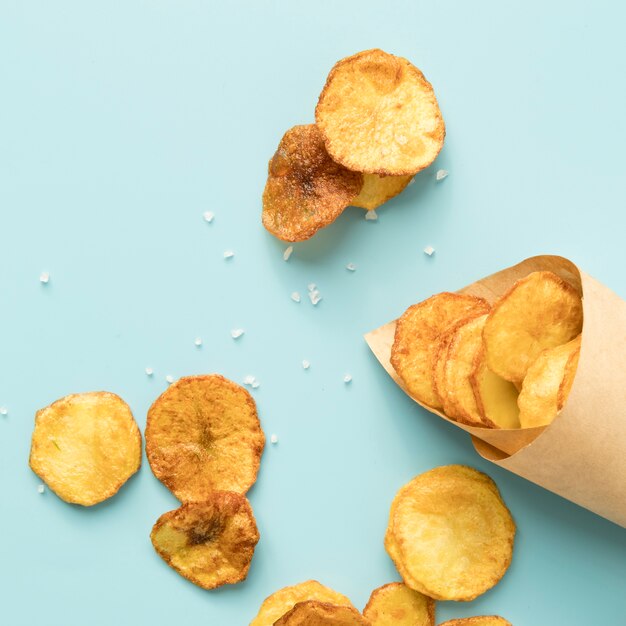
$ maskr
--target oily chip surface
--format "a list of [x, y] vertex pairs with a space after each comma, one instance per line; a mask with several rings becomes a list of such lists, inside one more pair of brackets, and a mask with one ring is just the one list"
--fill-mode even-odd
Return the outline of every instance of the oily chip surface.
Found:
[[582, 332], [583, 313], [581, 297], [575, 289], [554, 273], [546, 270], [532, 273], [520, 280], [494, 305], [485, 325], [483, 336], [486, 363], [490, 370], [507, 380], [516, 383], [522, 382], [530, 366], [543, 350], [567, 343]]
[[255, 402], [245, 389], [220, 375], [215, 374], [181, 378], [160, 395], [149, 409], [145, 433], [147, 457], [155, 476], [162, 482], [183, 502], [207, 500], [213, 491], [230, 491], [245, 493], [256, 480], [265, 439], [257, 414]]
[[510, 622], [503, 618], [498, 616], [477, 616], [473, 617], [448, 620], [438, 626], [513, 626]]
[[351, 171], [333, 161], [327, 152], [322, 138], [315, 124], [295, 126], [286, 132], [268, 166], [268, 177], [263, 196], [262, 222], [266, 229], [281, 240], [295, 242], [311, 238], [317, 231], [333, 222], [358, 195], [363, 185], [363, 178], [360, 173]]
[[420, 70], [407, 60], [374, 48], [340, 60], [330, 71], [316, 108], [316, 122], [324, 138], [328, 152], [335, 161], [352, 170], [370, 174], [397, 175], [413, 174], [429, 166], [442, 148], [445, 135], [445, 125], [432, 87]]
[[486, 301], [474, 296], [445, 292], [436, 295], [408, 308], [397, 322], [390, 360], [392, 365], [410, 393], [425, 405], [438, 409], [442, 408], [441, 401], [434, 387], [432, 374], [438, 350], [438, 342], [441, 336], [458, 321], [474, 315], [480, 315], [488, 312], [490, 307]]
[[156, 522], [150, 535], [154, 548], [164, 561], [181, 575], [200, 587], [211, 589], [227, 584], [234, 584], [246, 578], [259, 534], [251, 507], [245, 496], [231, 492], [214, 492], [206, 501], [185, 503], [180, 508], [163, 514]]
[[402, 192], [408, 185], [413, 178], [413, 175], [397, 176], [380, 176], [376, 174], [363, 174], [363, 186], [358, 196], [350, 204], [367, 210], [374, 210], [384, 203]]
[[36, 414], [29, 461], [31, 468], [59, 497], [67, 502], [87, 506], [94, 505], [114, 495], [127, 480], [139, 469], [141, 461], [141, 434], [128, 405], [117, 395], [107, 392], [90, 392], [69, 395], [56, 401]]
[[298, 603], [289, 611], [275, 622], [273, 626], [370, 626], [363, 616], [353, 607], [322, 602], [314, 600], [310, 600]]
[[[493, 481], [483, 473], [465, 466], [451, 465], [436, 468], [416, 477], [399, 491], [392, 504], [387, 534], [394, 546], [390, 554], [395, 563], [401, 563], [400, 571], [407, 585], [434, 599], [465, 601], [472, 600], [494, 586], [503, 576], [511, 562], [515, 530], [515, 524]], [[390, 543], [386, 536], [386, 547]], [[409, 572], [406, 578], [403, 571]]]
[[408, 587], [402, 583], [391, 583], [378, 588], [373, 591], [367, 604], [363, 611], [363, 615], [371, 626], [435, 626], [435, 602], [430, 598]]
[[286, 587], [277, 591], [264, 600], [256, 617], [250, 622], [250, 626], [272, 626], [274, 622], [294, 607], [297, 603], [312, 600], [338, 605], [352, 606], [350, 600], [345, 596], [329, 588], [314, 580], [310, 580], [295, 585]]

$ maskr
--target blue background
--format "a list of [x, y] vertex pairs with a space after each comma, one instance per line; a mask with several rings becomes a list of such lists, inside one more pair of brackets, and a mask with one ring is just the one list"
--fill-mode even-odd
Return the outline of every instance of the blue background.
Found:
[[[280, 587], [314, 577], [346, 594], [361, 608], [374, 587], [399, 577], [382, 547], [388, 508], [395, 491], [416, 474], [440, 464], [467, 463], [486, 471], [496, 480], [519, 526], [513, 564], [500, 584], [475, 602], [438, 604], [438, 619], [498, 612], [516, 625], [625, 623], [626, 537], [623, 529], [477, 458], [465, 433], [422, 411], [395, 386], [369, 352], [361, 336], [433, 292], [455, 288], [537, 253], [562, 254], [626, 297], [624, 157], [626, 106], [623, 6], [616, 2], [329, 2], [206, 2], [176, 1], [40, 2], [0, 0], [0, 401], [10, 412], [0, 423], [0, 621], [7, 625], [170, 624], [175, 620], [220, 626], [248, 624], [265, 596]], [[114, 499], [88, 510], [65, 504], [49, 491], [41, 496], [27, 462], [34, 412], [64, 394], [99, 389], [115, 391], [129, 402], [142, 429], [148, 407], [166, 387], [165, 377], [217, 371], [237, 381], [252, 373], [262, 384], [254, 393], [266, 434], [277, 433], [280, 443], [266, 448], [258, 481], [250, 493], [262, 536], [246, 583], [208, 593], [181, 578], [155, 555], [149, 539], [151, 525], [177, 502], [144, 465]], [[282, 261], [284, 246], [261, 228], [260, 211], [267, 164], [285, 129], [312, 120], [317, 97], [334, 61], [372, 46], [411, 58], [433, 83], [447, 124], [447, 141], [438, 161], [401, 195], [379, 211], [379, 222], [365, 222], [363, 210], [352, 208], [312, 240], [297, 245], [289, 263]], [[315, 309], [304, 295], [308, 283], [316, 282], [324, 298]], [[443, 166], [450, 177], [437, 185], [433, 173]], [[236, 326], [247, 331], [238, 342], [229, 336]], [[38, 282], [42, 270], [52, 275], [47, 287]], [[216, 213], [212, 225], [202, 221], [206, 209]], [[304, 296], [299, 305], [289, 299], [295, 289]], [[432, 259], [421, 252], [429, 244], [437, 249]], [[222, 251], [231, 248], [236, 257], [225, 262]]]

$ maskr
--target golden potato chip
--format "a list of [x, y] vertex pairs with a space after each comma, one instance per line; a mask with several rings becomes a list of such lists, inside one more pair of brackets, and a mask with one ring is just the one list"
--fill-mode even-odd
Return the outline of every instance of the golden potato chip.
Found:
[[352, 201], [351, 205], [368, 210], [373, 210], [402, 192], [407, 186], [413, 178], [413, 175], [397, 176], [381, 176], [374, 174], [363, 174], [363, 187], [356, 199]]
[[438, 340], [449, 328], [460, 320], [475, 314], [483, 314], [489, 312], [489, 305], [484, 299], [473, 296], [445, 292], [436, 295], [418, 304], [409, 307], [397, 322], [391, 354], [391, 363], [409, 392], [422, 403], [434, 408], [441, 408], [441, 403], [433, 384], [433, 369], [438, 348]]
[[298, 603], [309, 600], [314, 600], [339, 605], [353, 606], [350, 600], [341, 594], [313, 580], [280, 589], [272, 594], [263, 602], [257, 615], [251, 622], [249, 626], [272, 626], [274, 622], [294, 607]]
[[353, 607], [310, 600], [298, 603], [289, 611], [274, 623], [274, 626], [370, 626], [363, 616]]
[[543, 351], [528, 370], [518, 400], [520, 424], [524, 428], [542, 426], [551, 423], [563, 406], [572, 384], [580, 349], [580, 336], [566, 344], [549, 349]]
[[499, 616], [478, 616], [466, 618], [448, 620], [438, 626], [513, 626], [510, 622]]
[[511, 429], [520, 428], [519, 409], [517, 402], [519, 392], [514, 384], [500, 377], [489, 370], [484, 360], [484, 349], [482, 345], [475, 356], [470, 381], [479, 413], [484, 420], [492, 423], [495, 428]]
[[541, 271], [532, 273], [517, 282], [494, 306], [485, 325], [483, 336], [486, 363], [490, 370], [502, 377], [515, 383], [522, 382], [528, 369], [542, 351], [568, 342], [582, 332], [582, 299], [574, 288], [552, 272]]
[[216, 490], [245, 493], [255, 481], [265, 443], [265, 437], [260, 425], [254, 400], [245, 389], [221, 376], [215, 375], [182, 377], [167, 389], [150, 407], [145, 431], [147, 456], [154, 474], [182, 501], [204, 501]]
[[367, 604], [363, 611], [363, 615], [371, 626], [434, 626], [435, 620], [435, 602], [430, 598], [412, 589], [401, 583], [390, 583], [373, 591]]
[[363, 185], [362, 174], [351, 171], [333, 161], [326, 151], [322, 137], [314, 124], [293, 127], [286, 132], [268, 166], [268, 177], [263, 196], [262, 222], [266, 229], [281, 240], [293, 242], [311, 238], [317, 231], [333, 222], [358, 195]]
[[141, 462], [141, 434], [128, 405], [117, 395], [107, 392], [91, 392], [69, 395], [56, 401], [36, 414], [29, 463], [33, 471], [64, 501], [85, 506], [94, 505], [114, 495], [128, 479], [139, 469]]
[[163, 514], [156, 522], [150, 535], [154, 548], [164, 561], [181, 575], [200, 587], [211, 589], [227, 584], [234, 584], [246, 578], [259, 536], [255, 518], [247, 498], [237, 492], [213, 492], [205, 502], [187, 502], [177, 509]]
[[394, 544], [393, 554], [388, 551], [407, 585], [434, 599], [469, 601], [493, 587], [505, 573], [511, 561], [515, 531], [515, 524], [494, 483], [488, 476], [471, 468], [457, 465], [436, 468], [416, 477], [399, 491], [392, 504], [385, 545]]
[[324, 138], [328, 152], [335, 161], [352, 170], [371, 174], [390, 175], [405, 175], [414, 174], [430, 165], [441, 150], [445, 135], [445, 125], [432, 87], [420, 70], [407, 60], [373, 48], [351, 56], [336, 63], [329, 74], [316, 108], [316, 122]]

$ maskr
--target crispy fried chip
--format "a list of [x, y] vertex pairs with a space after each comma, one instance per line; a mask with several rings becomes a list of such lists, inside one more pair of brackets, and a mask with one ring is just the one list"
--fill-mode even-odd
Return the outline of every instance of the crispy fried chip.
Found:
[[289, 611], [274, 623], [274, 626], [370, 626], [363, 616], [353, 607], [322, 602], [314, 600], [310, 600], [298, 603]]
[[373, 210], [392, 198], [399, 194], [405, 189], [412, 179], [414, 175], [396, 176], [381, 176], [374, 174], [363, 174], [363, 186], [358, 196], [351, 204], [354, 206], [369, 210]]
[[441, 402], [434, 388], [432, 371], [437, 354], [439, 338], [452, 326], [460, 320], [475, 314], [483, 314], [489, 312], [489, 305], [485, 300], [473, 296], [444, 292], [408, 308], [397, 323], [391, 354], [391, 363], [410, 393], [424, 404], [436, 408], [441, 408]]
[[90, 392], [70, 395], [56, 401], [36, 414], [29, 462], [32, 469], [59, 497], [67, 502], [88, 506], [94, 505], [114, 495], [127, 480], [139, 469], [141, 461], [141, 434], [128, 405], [117, 395], [107, 392]]
[[249, 626], [272, 626], [274, 622], [294, 607], [297, 603], [310, 600], [314, 600], [339, 605], [352, 606], [350, 599], [312, 579], [305, 582], [281, 589], [272, 594], [263, 602], [257, 615], [251, 622]]
[[475, 617], [457, 619], [452, 619], [440, 624], [439, 626], [513, 626], [510, 622], [499, 616], [477, 616]]
[[542, 426], [551, 423], [563, 406], [573, 382], [580, 349], [581, 340], [580, 336], [575, 339], [563, 345], [543, 351], [530, 367], [524, 380], [522, 389], [518, 398], [520, 424], [524, 428]]
[[392, 55], [378, 49], [364, 51], [339, 61], [330, 71], [316, 108], [316, 122], [324, 138], [328, 152], [335, 161], [352, 170], [373, 174], [394, 175], [414, 174], [430, 165], [441, 150], [445, 135], [445, 125], [433, 89], [420, 70], [403, 58]]
[[582, 331], [582, 304], [581, 297], [574, 288], [552, 272], [541, 271], [532, 273], [517, 282], [494, 306], [485, 325], [483, 333], [486, 363], [490, 370], [502, 377], [515, 383], [522, 382], [528, 369], [543, 350], [567, 343]]
[[259, 535], [252, 509], [246, 497], [238, 493], [217, 491], [211, 494], [206, 502], [187, 502], [177, 509], [163, 514], [156, 522], [150, 535], [154, 548], [164, 561], [181, 575], [200, 587], [211, 589], [226, 584], [234, 584], [246, 578]]
[[149, 409], [145, 433], [147, 458], [154, 473], [181, 501], [205, 501], [214, 490], [232, 491], [243, 493], [255, 482], [265, 441], [253, 399], [245, 389], [219, 375], [182, 377], [164, 392]]
[[519, 392], [514, 384], [500, 377], [489, 370], [484, 360], [484, 347], [481, 346], [475, 356], [470, 381], [473, 390], [477, 408], [482, 418], [491, 423], [497, 428], [511, 429], [520, 428], [519, 409], [517, 402]]
[[373, 591], [367, 604], [363, 611], [363, 615], [372, 626], [434, 626], [435, 620], [435, 602], [430, 598], [412, 589], [401, 583], [391, 583], [378, 588]]
[[416, 477], [398, 492], [392, 504], [385, 543], [389, 553], [407, 585], [435, 599], [469, 601], [493, 587], [505, 573], [511, 561], [515, 531], [515, 525], [493, 481], [483, 473], [465, 466], [452, 465], [436, 468]]
[[323, 140], [316, 126], [312, 124], [296, 126], [286, 132], [269, 164], [267, 181], [263, 196], [263, 224], [267, 230], [280, 239], [293, 242], [311, 238], [317, 231], [333, 222], [358, 195], [363, 185], [362, 174], [351, 171], [333, 161], [326, 151]]

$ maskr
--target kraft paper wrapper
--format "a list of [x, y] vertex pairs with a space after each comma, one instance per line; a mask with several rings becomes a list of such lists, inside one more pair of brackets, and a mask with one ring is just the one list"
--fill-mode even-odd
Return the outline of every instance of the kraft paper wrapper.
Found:
[[[477, 451], [482, 457], [626, 528], [626, 302], [566, 259], [558, 256], [536, 256], [471, 284], [458, 292], [480, 296], [492, 303], [508, 290], [514, 282], [534, 271], [548, 270], [558, 274], [582, 294], [584, 316], [581, 349], [577, 372], [566, 406], [548, 427], [509, 430], [472, 427], [449, 420], [442, 413], [415, 401], [431, 412], [469, 433]], [[409, 395], [390, 363], [390, 355], [396, 325], [393, 321], [365, 335], [368, 345], [390, 376]]]

